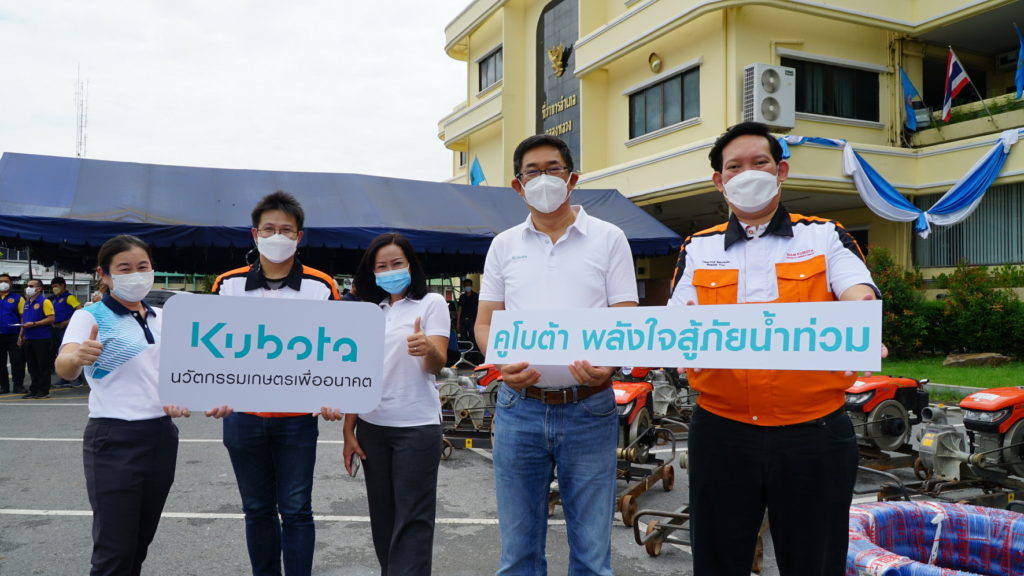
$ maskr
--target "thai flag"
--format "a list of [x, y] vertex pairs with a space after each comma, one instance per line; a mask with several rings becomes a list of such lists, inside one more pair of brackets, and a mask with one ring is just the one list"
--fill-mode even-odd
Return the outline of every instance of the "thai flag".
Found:
[[944, 99], [943, 104], [943, 121], [948, 122], [951, 118], [951, 113], [952, 101], [959, 93], [964, 88], [971, 82], [965, 70], [953, 51], [950, 47], [948, 57]]

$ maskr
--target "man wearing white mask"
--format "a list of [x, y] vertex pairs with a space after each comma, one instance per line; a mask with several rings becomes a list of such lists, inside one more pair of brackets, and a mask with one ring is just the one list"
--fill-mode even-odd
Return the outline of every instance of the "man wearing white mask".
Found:
[[[24, 306], [24, 300], [19, 294], [12, 292], [12, 277], [6, 273], [0, 273], [0, 394], [5, 394], [11, 392], [24, 394], [25, 362], [21, 348], [18, 344], [21, 320], [21, 311]], [[13, 390], [8, 376], [7, 367], [8, 359], [11, 367], [10, 377], [13, 381]]]
[[31, 379], [31, 385], [27, 394], [21, 397], [25, 399], [44, 399], [49, 397], [50, 390], [51, 358], [50, 352], [51, 340], [51, 328], [54, 321], [54, 309], [51, 301], [44, 296], [42, 280], [32, 279], [27, 282], [25, 290], [25, 298], [21, 304], [22, 324], [18, 342], [22, 349]]
[[[849, 509], [858, 463], [855, 434], [844, 409], [845, 391], [856, 380], [852, 372], [707, 369], [688, 371], [690, 385], [700, 393], [689, 431], [688, 450], [692, 549], [695, 576], [749, 575], [758, 531], [766, 509], [781, 575], [836, 576], [845, 574]], [[779, 144], [765, 125], [749, 122], [733, 126], [716, 141], [710, 153], [714, 184], [733, 212], [727, 222], [694, 234], [684, 241], [677, 264], [670, 305], [691, 305], [876, 299], [879, 295], [854, 238], [835, 221], [790, 213], [780, 204], [781, 186], [790, 171]]]
[[[247, 548], [254, 576], [281, 575], [290, 576], [311, 575], [315, 538], [311, 498], [318, 432], [317, 415], [273, 412], [235, 413], [227, 405], [207, 412], [207, 416], [224, 417], [223, 433], [240, 492], [245, 518]], [[334, 279], [324, 272], [301, 264], [296, 257], [297, 246], [303, 237], [304, 211], [293, 195], [279, 191], [262, 198], [252, 212], [252, 237], [260, 256], [253, 265], [226, 272], [216, 279], [212, 290], [214, 294], [263, 298], [285, 298], [319, 300], [339, 300], [340, 296]], [[345, 414], [325, 407], [320, 414], [327, 420], [341, 420]]]
[[[583, 360], [568, 366], [531, 366], [524, 362], [502, 366], [504, 382], [497, 395], [493, 455], [501, 544], [500, 575], [546, 574], [545, 551], [549, 489], [556, 467], [561, 500], [566, 519], [570, 553], [568, 572], [577, 575], [611, 575], [611, 528], [614, 512], [618, 415], [610, 383], [615, 368], [594, 366]], [[498, 310], [596, 308], [638, 305], [638, 295], [631, 252], [625, 235], [618, 227], [588, 215], [581, 205], [570, 205], [570, 194], [578, 179], [570, 152], [564, 141], [549, 135], [535, 135], [521, 142], [513, 154], [514, 179], [510, 185], [526, 202], [530, 212], [525, 222], [499, 234], [493, 241], [486, 258], [475, 331], [481, 349], [486, 351], [492, 316]]]

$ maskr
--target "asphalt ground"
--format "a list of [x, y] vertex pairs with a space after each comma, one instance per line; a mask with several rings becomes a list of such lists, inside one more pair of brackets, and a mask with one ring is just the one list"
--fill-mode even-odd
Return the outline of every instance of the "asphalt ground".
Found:
[[[88, 417], [87, 388], [54, 390], [48, 400], [23, 400], [15, 394], [0, 395], [0, 576], [75, 575], [88, 573], [91, 548], [91, 516], [82, 469], [81, 437]], [[249, 573], [240, 500], [222, 437], [221, 422], [201, 416], [176, 420], [181, 438], [175, 481], [142, 573], [148, 575], [244, 575]], [[440, 465], [433, 573], [451, 576], [494, 574], [500, 551], [492, 467], [487, 450], [457, 450]], [[317, 575], [375, 575], [380, 571], [372, 548], [363, 477], [349, 478], [342, 467], [341, 424], [321, 422], [313, 498], [317, 532], [313, 573]], [[613, 531], [613, 567], [616, 574], [643, 576], [692, 574], [690, 555], [685, 547], [666, 544], [658, 557], [650, 557], [617, 515]], [[638, 499], [640, 507], [672, 511], [682, 506], [687, 495], [686, 472], [675, 467], [675, 490], [666, 493], [660, 483]], [[549, 521], [547, 551], [550, 574], [567, 573], [566, 527], [559, 507]]]

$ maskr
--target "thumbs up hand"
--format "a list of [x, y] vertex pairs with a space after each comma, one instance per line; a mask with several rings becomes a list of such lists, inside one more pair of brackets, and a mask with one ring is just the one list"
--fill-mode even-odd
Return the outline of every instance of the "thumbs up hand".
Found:
[[98, 341], [98, 325], [94, 325], [91, 330], [89, 338], [81, 343], [75, 353], [75, 362], [80, 366], [86, 366], [94, 364], [98, 357], [103, 352], [103, 344]]
[[430, 348], [430, 344], [426, 336], [421, 327], [421, 318], [417, 317], [415, 321], [412, 334], [407, 337], [408, 353], [412, 356], [416, 356], [420, 357], [425, 356], [429, 353]]

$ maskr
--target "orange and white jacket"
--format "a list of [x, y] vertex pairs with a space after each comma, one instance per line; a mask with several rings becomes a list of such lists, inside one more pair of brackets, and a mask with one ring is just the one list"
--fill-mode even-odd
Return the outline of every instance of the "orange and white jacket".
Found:
[[[838, 223], [831, 220], [789, 213], [781, 204], [770, 222], [755, 228], [744, 226], [733, 214], [727, 222], [694, 234], [684, 241], [677, 263], [669, 305], [786, 302], [834, 301], [847, 289], [858, 284], [870, 285], [878, 294], [855, 239]], [[702, 408], [725, 418], [757, 425], [770, 426], [794, 424], [816, 419], [840, 408], [845, 402], [845, 391], [856, 378], [844, 376], [842, 371], [804, 371], [705, 369], [698, 374], [688, 370], [690, 385], [700, 392], [698, 403]]]

